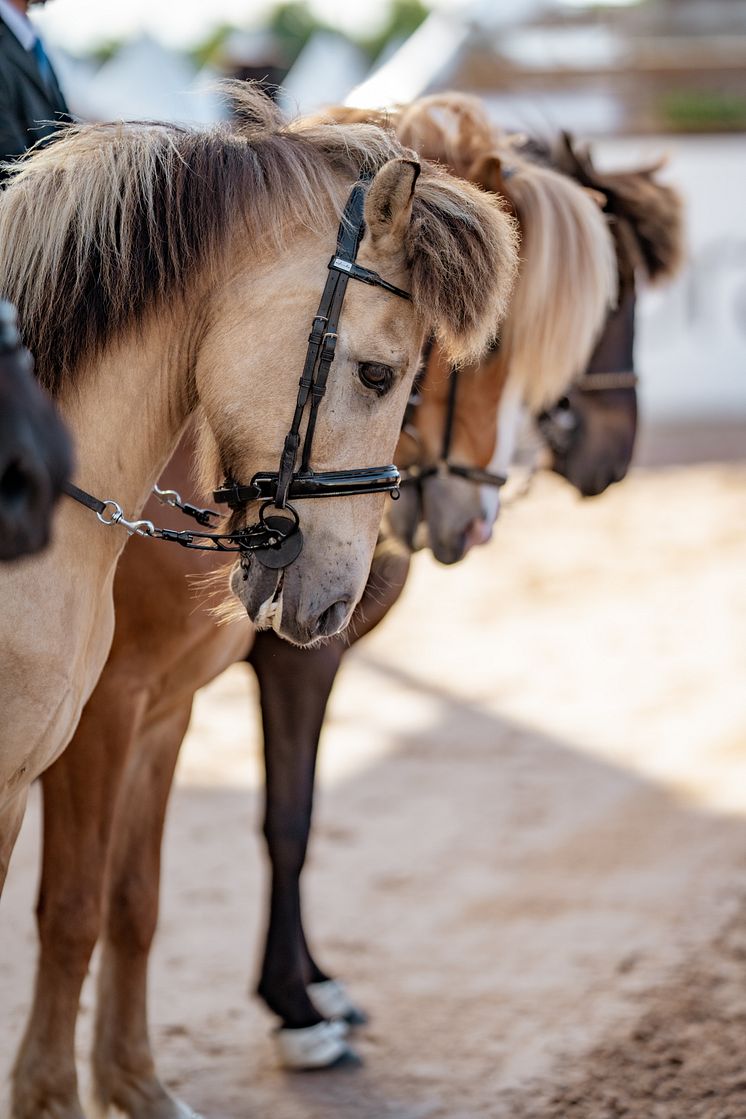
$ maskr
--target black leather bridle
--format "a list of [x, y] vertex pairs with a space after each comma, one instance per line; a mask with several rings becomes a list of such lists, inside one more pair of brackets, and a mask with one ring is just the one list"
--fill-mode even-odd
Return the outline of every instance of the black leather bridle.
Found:
[[[338, 324], [349, 279], [378, 287], [408, 301], [412, 295], [385, 280], [378, 273], [355, 263], [363, 233], [365, 192], [371, 176], [363, 172], [348, 197], [337, 234], [336, 252], [328, 264], [328, 275], [310, 334], [293, 417], [284, 445], [277, 472], [257, 472], [246, 485], [229, 476], [214, 493], [214, 501], [236, 512], [254, 501], [262, 501], [256, 525], [238, 531], [226, 533], [169, 530], [156, 527], [148, 520], [127, 520], [117, 502], [103, 501], [69, 483], [64, 492], [96, 513], [103, 524], [121, 524], [132, 533], [166, 540], [193, 549], [251, 553], [265, 567], [281, 569], [293, 562], [301, 552], [303, 541], [299, 515], [290, 500], [388, 493], [398, 497], [399, 470], [393, 465], [314, 473], [310, 463], [319, 405], [324, 397], [338, 339]], [[175, 500], [166, 500], [207, 528], [218, 514], [182, 502], [177, 494]], [[301, 446], [301, 424], [307, 411], [308, 415], [299, 470], [295, 471]], [[156, 494], [163, 500], [163, 490]]]

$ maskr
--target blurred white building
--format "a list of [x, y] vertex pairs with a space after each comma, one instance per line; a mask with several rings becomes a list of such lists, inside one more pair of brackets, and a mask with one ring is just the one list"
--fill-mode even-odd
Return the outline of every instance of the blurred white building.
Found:
[[324, 31], [320, 31], [311, 36], [283, 80], [279, 101], [288, 112], [311, 112], [332, 104], [338, 104], [343, 101], [351, 89], [358, 85], [365, 76], [370, 67], [368, 60], [361, 50], [346, 38]]
[[86, 120], [156, 120], [176, 123], [209, 124], [221, 119], [225, 114], [221, 99], [209, 83], [214, 75], [200, 74], [187, 56], [182, 52], [169, 48], [149, 37], [142, 37], [123, 46], [115, 56], [98, 68], [61, 56], [54, 56], [72, 110]]

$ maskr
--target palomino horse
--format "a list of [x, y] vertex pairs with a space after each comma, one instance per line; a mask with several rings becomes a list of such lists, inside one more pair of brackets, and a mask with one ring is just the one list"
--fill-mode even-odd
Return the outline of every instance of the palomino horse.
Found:
[[[505, 198], [521, 226], [521, 264], [511, 307], [500, 335], [500, 346], [493, 352], [491, 370], [480, 369], [501, 392], [501, 434], [495, 441], [495, 408], [482, 408], [485, 421], [481, 447], [462, 448], [458, 422], [450, 433], [449, 448], [452, 464], [484, 469], [496, 476], [505, 475], [513, 455], [521, 409], [525, 405], [535, 413], [553, 404], [583, 371], [604, 319], [615, 300], [617, 269], [613, 245], [601, 207], [602, 195], [582, 189], [568, 177], [525, 157], [511, 138], [495, 130], [479, 100], [456, 92], [429, 96], [386, 113], [350, 108], [332, 108], [325, 115], [341, 122], [372, 121], [392, 128], [403, 143], [478, 185]], [[433, 424], [428, 406], [418, 411], [416, 456], [422, 483], [403, 490], [402, 498], [390, 512], [393, 530], [403, 539], [412, 542], [422, 507], [430, 546], [441, 563], [457, 562], [472, 543], [488, 538], [498, 510], [495, 486], [478, 486], [457, 471], [445, 469], [442, 427], [437, 418], [453, 388], [448, 361], [436, 348], [433, 361], [439, 368], [440, 395]], [[458, 394], [481, 390], [468, 388], [471, 376], [459, 376]]]
[[0, 302], [0, 562], [39, 552], [49, 542], [53, 508], [72, 469], [72, 453], [69, 437], [52, 403], [33, 378], [31, 356], [21, 343], [17, 328], [15, 308], [7, 302]]
[[[206, 474], [214, 480], [218, 461], [230, 479], [223, 491], [241, 506], [250, 487], [234, 482], [279, 453], [308, 328], [343, 199], [363, 166], [375, 172], [365, 201], [365, 228], [357, 263], [334, 256], [329, 267], [386, 290], [351, 291], [339, 332], [335, 375], [329, 379], [324, 408], [308, 420], [316, 460], [344, 470], [394, 444], [410, 390], [415, 356], [425, 332], [433, 333], [453, 361], [467, 361], [488, 344], [504, 311], [516, 261], [513, 222], [492, 199], [432, 168], [418, 169], [393, 137], [371, 127], [304, 124], [284, 129], [262, 97], [241, 92], [238, 132], [205, 134], [158, 128], [82, 129], [33, 160], [7, 194], [23, 219], [28, 181], [45, 197], [70, 167], [74, 186], [57, 199], [64, 230], [77, 205], [75, 228], [91, 239], [55, 247], [54, 260], [77, 262], [75, 290], [62, 297], [60, 276], [48, 268], [51, 309], [68, 304], [69, 333], [42, 321], [35, 339], [42, 363], [71, 385], [69, 411], [78, 432], [82, 478], [101, 492], [113, 492], [139, 514], [163, 452], [199, 405], [210, 429]], [[108, 821], [78, 810], [78, 791], [110, 808], [131, 736], [180, 744], [195, 688], [248, 649], [248, 621], [221, 629], [202, 611], [196, 627], [183, 573], [204, 571], [206, 563], [176, 549], [147, 552], [149, 541], [127, 550], [116, 581], [121, 619], [113, 655], [130, 661], [131, 679], [105, 718], [109, 742], [77, 785], [79, 759], [91, 745], [86, 728], [98, 724], [109, 671], [91, 698], [66, 763], [63, 755], [44, 778], [49, 790], [61, 776], [65, 791], [48, 796], [47, 852], [69, 850], [89, 834], [92, 874], [102, 874]], [[313, 603], [320, 619], [343, 596], [349, 614], [364, 587], [381, 512], [380, 496], [362, 502], [314, 503], [321, 511], [303, 514], [304, 551], [279, 582], [254, 557], [243, 557], [232, 581], [253, 619], [301, 642], [334, 632], [300, 617]], [[77, 999], [100, 895], [100, 878], [90, 894], [82, 858], [74, 920], [64, 909], [71, 899], [53, 888], [40, 903], [42, 939], [53, 955], [37, 986], [35, 1009], [14, 1076], [13, 1116], [80, 1116], [72, 1046]], [[115, 1017], [100, 1029], [96, 1061], [98, 1098], [132, 1115], [162, 1118], [185, 1113], [159, 1086], [150, 1058], [144, 1017], [144, 974], [123, 966], [115, 948], [105, 1004]], [[77, 703], [56, 736], [22, 771], [27, 779], [62, 750], [106, 652], [101, 609], [120, 549], [112, 546], [104, 565], [98, 537], [85, 535], [92, 518], [70, 505], [66, 554], [58, 547], [56, 556], [83, 568], [68, 597], [67, 625], [75, 608], [98, 643], [86, 649], [85, 677], [68, 676]], [[155, 268], [174, 301], [158, 317], [142, 315]], [[75, 821], [57, 846], [53, 818], [69, 792]], [[141, 616], [142, 588], [159, 571], [165, 579]], [[173, 586], [183, 593], [178, 619], [160, 614]], [[293, 474], [290, 488], [313, 485], [336, 474]], [[17, 282], [27, 321], [34, 323], [34, 295]], [[78, 335], [71, 332], [76, 309], [96, 296]], [[112, 285], [109, 305], [100, 306], [96, 275]], [[75, 669], [78, 637], [72, 625], [66, 652]], [[157, 819], [153, 830], [123, 827], [122, 840], [159, 831]], [[62, 912], [62, 936], [49, 946], [46, 931], [57, 927]], [[131, 921], [124, 898], [120, 912], [124, 940]], [[143, 872], [152, 870], [154, 849], [149, 847]], [[250, 409], [243, 403], [250, 387], [257, 399]], [[395, 296], [411, 290], [413, 308]], [[129, 556], [139, 573], [127, 581]], [[127, 294], [135, 280], [148, 291]], [[142, 804], [159, 810], [149, 791]], [[31, 258], [16, 270], [30, 273]], [[247, 352], [247, 321], [253, 348]]]
[[594, 165], [589, 148], [579, 146], [565, 133], [551, 146], [532, 141], [522, 146], [532, 157], [542, 159], [588, 188], [601, 193], [616, 249], [619, 272], [619, 297], [583, 376], [562, 399], [539, 416], [539, 425], [552, 454], [552, 469], [569, 480], [585, 496], [597, 495], [626, 475], [632, 458], [637, 426], [636, 376], [634, 358], [635, 312], [638, 287], [641, 282], [660, 283], [675, 276], [683, 261], [683, 204], [677, 190], [656, 178], [664, 162], [624, 171], [602, 172]]
[[[394, 451], [424, 331], [433, 330], [460, 361], [485, 347], [504, 311], [516, 262], [512, 222], [492, 199], [428, 166], [420, 167], [393, 137], [376, 128], [284, 124], [271, 102], [251, 89], [237, 86], [238, 125], [201, 131], [156, 125], [105, 125], [74, 128], [24, 162], [0, 200], [0, 289], [16, 303], [42, 384], [55, 395], [76, 441], [80, 482], [97, 496], [78, 490], [59, 512], [54, 544], [43, 556], [3, 572], [1, 585], [3, 746], [0, 755], [0, 884], [22, 815], [28, 784], [65, 749], [104, 665], [113, 635], [112, 579], [126, 538], [122, 524], [152, 534], [152, 527], [136, 519], [191, 415], [201, 416], [203, 478], [213, 485], [224, 475], [233, 506], [232, 533], [217, 541], [242, 551], [231, 580], [252, 618], [271, 614], [279, 633], [304, 643], [345, 625], [365, 586], [382, 511], [383, 493], [395, 484], [395, 468], [361, 471]], [[302, 510], [302, 538], [287, 516], [256, 520], [256, 495], [268, 496], [263, 511], [308, 488], [310, 442], [319, 479], [340, 478], [357, 499], [307, 502]], [[306, 544], [294, 563], [277, 571], [269, 550], [289, 536]], [[303, 479], [295, 471], [305, 403], [311, 416], [302, 456]], [[282, 455], [280, 471], [258, 475]], [[322, 326], [337, 320], [344, 305], [338, 332]]]
[[[246, 655], [251, 637], [244, 618], [219, 629], [205, 610], [195, 610], [184, 575], [206, 570], [190, 556], [164, 552], [148, 556], [141, 541], [125, 550], [114, 582], [118, 624], [111, 656], [67, 752], [44, 774], [45, 852], [39, 908], [41, 957], [33, 1009], [14, 1073], [14, 1117], [29, 1116], [42, 1105], [69, 1116], [78, 1115], [72, 1041], [80, 987], [102, 923], [101, 898], [109, 829], [113, 827], [94, 1054], [94, 1083], [98, 1102], [137, 1117], [171, 1117], [182, 1114], [156, 1078], [146, 1030], [146, 975], [148, 954], [157, 916], [160, 837], [173, 769], [189, 716], [194, 690], [235, 659]], [[454, 449], [466, 465], [486, 466], [495, 451], [497, 410], [506, 374], [493, 351], [472, 377], [464, 376], [453, 419]], [[288, 966], [288, 999], [275, 1005], [290, 1027], [298, 1064], [329, 1064], [347, 1050], [338, 1025], [327, 1023], [310, 1002], [302, 975], [299, 988], [304, 1005], [292, 1006], [297, 967]], [[592, 301], [599, 326], [612, 283], [599, 296], [598, 279], [607, 275], [608, 235], [595, 203], [573, 186], [578, 205], [571, 210], [575, 238], [587, 244], [592, 267], [578, 275], [578, 293]], [[529, 276], [542, 265], [544, 238], [569, 239], [565, 214], [552, 192], [565, 199], [569, 190], [561, 178], [538, 167], [532, 171], [545, 185], [546, 205], [535, 210], [537, 227], [524, 252], [522, 271]], [[440, 345], [432, 347], [418, 409], [443, 431], [447, 409], [442, 386], [452, 362]], [[268, 751], [269, 798], [285, 821], [299, 796], [310, 797], [312, 785], [307, 750], [301, 756], [302, 788], [286, 790], [287, 800], [280, 807], [275, 773], [284, 771], [288, 761]], [[381, 588], [377, 585], [384, 571], [392, 586], [409, 562], [394, 555], [376, 562], [364, 601], [356, 617], [360, 627], [371, 624]], [[528, 332], [515, 329], [512, 352], [526, 376], [525, 395], [540, 397], [536, 384], [544, 375], [520, 350], [521, 338], [534, 343]], [[560, 392], [586, 359], [593, 335], [590, 328], [567, 358], [565, 380], [555, 387]], [[164, 484], [188, 488], [187, 455], [170, 466]], [[402, 466], [412, 467], [425, 441], [404, 436]], [[563, 313], [564, 303], [547, 297], [545, 329], [560, 336], [554, 316]], [[305, 682], [289, 686], [288, 709], [295, 710], [295, 694], [306, 694]], [[319, 721], [323, 716], [328, 684], [320, 692]], [[321, 721], [305, 730], [315, 742]], [[320, 649], [323, 678], [327, 673], [328, 656]], [[282, 845], [283, 836], [269, 834], [270, 843]], [[108, 750], [99, 749], [104, 724]], [[145, 600], [149, 605], [144, 615], [134, 606]], [[338, 664], [338, 644], [328, 646]], [[288, 885], [282, 880], [276, 895], [279, 899]], [[270, 980], [284, 981], [269, 966]], [[307, 662], [313, 673], [316, 654]]]

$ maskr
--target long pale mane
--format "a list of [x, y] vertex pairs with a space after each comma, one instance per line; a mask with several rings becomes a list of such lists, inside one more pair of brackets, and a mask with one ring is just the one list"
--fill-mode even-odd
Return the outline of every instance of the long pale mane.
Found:
[[330, 110], [335, 120], [345, 122], [371, 120], [394, 129], [400, 140], [426, 159], [435, 161], [509, 200], [521, 225], [520, 267], [512, 301], [501, 332], [503, 358], [512, 376], [520, 380], [525, 400], [535, 410], [557, 399], [585, 366], [606, 313], [616, 296], [617, 274], [614, 246], [599, 201], [563, 175], [523, 157], [512, 139], [494, 128], [479, 100], [462, 94], [443, 92], [385, 112], [346, 108]]
[[482, 186], [506, 196], [515, 212], [521, 227], [521, 260], [515, 291], [501, 332], [502, 350], [512, 377], [519, 378], [527, 404], [536, 410], [557, 399], [585, 367], [606, 314], [617, 293], [617, 268], [613, 241], [597, 198], [563, 175], [523, 158], [510, 138], [494, 129], [478, 99], [448, 92], [424, 98], [394, 113], [393, 118], [399, 138], [427, 158], [437, 160]]
[[[229, 83], [227, 90], [237, 116], [233, 124], [203, 130], [161, 124], [121, 123], [72, 127], [13, 167], [12, 182], [0, 197], [0, 292], [17, 304], [25, 339], [35, 355], [40, 379], [54, 393], [75, 379], [78, 370], [139, 321], [174, 300], [185, 299], [226, 269], [236, 234], [258, 248], [302, 225], [318, 229], [320, 213], [339, 214], [346, 190], [362, 171], [376, 172], [388, 159], [412, 156], [391, 133], [370, 125], [341, 126], [300, 121], [288, 124], [268, 98], [246, 83]], [[507, 306], [515, 263], [514, 233], [509, 218], [477, 192], [426, 164], [417, 182], [405, 247], [414, 305], [422, 321], [433, 329], [456, 361], [480, 352], [490, 341]]]

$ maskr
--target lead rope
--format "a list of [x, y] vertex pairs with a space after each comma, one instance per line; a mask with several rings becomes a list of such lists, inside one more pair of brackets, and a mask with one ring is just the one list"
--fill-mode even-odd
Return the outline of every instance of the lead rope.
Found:
[[[160, 527], [147, 519], [133, 519], [126, 516], [121, 505], [113, 499], [99, 499], [67, 481], [63, 486], [63, 491], [77, 502], [95, 513], [100, 523], [107, 527], [117, 526], [125, 529], [128, 534], [175, 543], [192, 550], [228, 552], [244, 552], [278, 547], [290, 533], [283, 532], [282, 526], [261, 524], [233, 533], [198, 532], [187, 530], [173, 530]], [[214, 511], [197, 507], [183, 501], [176, 490], [162, 490], [155, 485], [152, 492], [162, 503], [177, 508], [203, 525], [209, 525], [209, 518], [219, 516]]]

